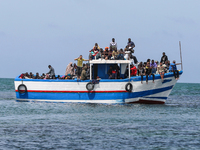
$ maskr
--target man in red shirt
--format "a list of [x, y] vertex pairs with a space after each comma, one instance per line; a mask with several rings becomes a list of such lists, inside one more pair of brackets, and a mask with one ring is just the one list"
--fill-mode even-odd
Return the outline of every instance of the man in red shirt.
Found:
[[137, 72], [137, 69], [132, 63], [130, 71], [131, 72], [131, 76], [136, 76]]

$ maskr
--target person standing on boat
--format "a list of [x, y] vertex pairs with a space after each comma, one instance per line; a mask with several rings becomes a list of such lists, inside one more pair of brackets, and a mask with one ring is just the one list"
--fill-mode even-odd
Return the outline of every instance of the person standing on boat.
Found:
[[75, 60], [79, 61], [77, 63], [77, 78], [79, 79], [81, 75], [83, 65], [83, 61], [88, 61], [90, 60], [83, 59], [82, 56], [81, 54], [78, 58], [74, 59]]
[[161, 57], [161, 61], [159, 61], [163, 63], [161, 64], [165, 64], [166, 61], [168, 61], [168, 58], [166, 54], [164, 53], [166, 52], [163, 52], [163, 56]]
[[116, 60], [119, 54], [119, 51], [118, 53], [117, 48], [113, 48], [112, 57], [110, 58]]
[[115, 38], [112, 38], [112, 42], [110, 42], [110, 50], [114, 50], [117, 49], [117, 43], [115, 42]]
[[52, 78], [52, 76], [55, 76], [55, 72], [54, 68], [50, 65], [47, 67], [50, 69], [48, 73], [46, 74], [49, 74], [49, 77]]

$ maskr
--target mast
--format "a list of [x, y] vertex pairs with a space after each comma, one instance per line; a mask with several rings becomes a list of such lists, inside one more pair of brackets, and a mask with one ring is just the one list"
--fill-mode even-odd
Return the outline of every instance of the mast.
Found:
[[181, 70], [183, 70], [182, 58], [181, 45], [181, 41], [179, 41], [179, 45], [180, 53], [181, 67]]

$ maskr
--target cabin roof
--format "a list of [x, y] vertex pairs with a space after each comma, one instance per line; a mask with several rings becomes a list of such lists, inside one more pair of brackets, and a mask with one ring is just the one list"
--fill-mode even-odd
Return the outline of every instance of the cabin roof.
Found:
[[131, 60], [109, 60], [101, 59], [103, 60], [100, 59], [98, 60], [90, 60], [89, 63], [92, 64], [117, 64], [115, 63], [120, 64], [129, 64], [133, 61]]

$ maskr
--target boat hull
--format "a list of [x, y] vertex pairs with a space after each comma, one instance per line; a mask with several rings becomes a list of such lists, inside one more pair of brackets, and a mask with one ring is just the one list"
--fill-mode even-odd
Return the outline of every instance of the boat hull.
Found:
[[[137, 76], [130, 79], [116, 79], [111, 80], [107, 79], [102, 79], [99, 83], [94, 85], [94, 89], [91, 91], [86, 90], [86, 85], [91, 81], [87, 80], [83, 81], [77, 80], [52, 80], [30, 79], [19, 79], [18, 76], [15, 80], [15, 88], [17, 101], [23, 101], [46, 102], [61, 102], [96, 103], [140, 103], [157, 104], [161, 104], [165, 103], [170, 93], [177, 81], [174, 77], [172, 72], [165, 75], [163, 82], [159, 75], [155, 75], [155, 83], [152, 82], [152, 77], [149, 77], [149, 81], [147, 85], [144, 78], [143, 85], [141, 82], [141, 78]], [[126, 87], [127, 83], [130, 83], [134, 86], [131, 92], [126, 91]], [[20, 93], [18, 88], [22, 84], [26, 86], [26, 92]], [[183, 73], [180, 71], [180, 75]]]

